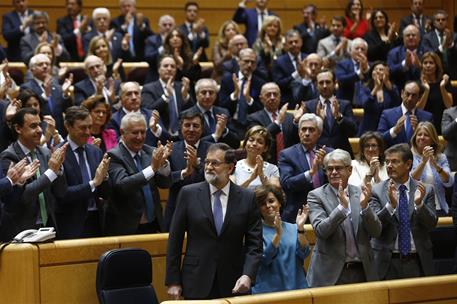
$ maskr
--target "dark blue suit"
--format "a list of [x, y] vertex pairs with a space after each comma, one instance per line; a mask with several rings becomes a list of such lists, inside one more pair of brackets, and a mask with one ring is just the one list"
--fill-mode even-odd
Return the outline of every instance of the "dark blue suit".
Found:
[[[300, 142], [282, 151], [279, 156], [278, 165], [280, 173], [280, 179], [281, 185], [286, 195], [286, 203], [281, 216], [284, 221], [295, 223], [298, 210], [306, 203], [308, 192], [314, 189], [312, 181], [307, 180], [304, 173], [311, 168], [312, 164], [309, 164], [305, 153], [304, 147]], [[326, 184], [326, 178], [322, 169], [320, 168], [318, 173], [321, 185]], [[334, 149], [326, 148], [327, 153]]]
[[[395, 126], [399, 118], [403, 115], [402, 111], [401, 106], [394, 107], [396, 108], [387, 109], [382, 112], [377, 130], [382, 134], [387, 147], [400, 143], [408, 143], [409, 145], [409, 140], [407, 139], [406, 132], [404, 127], [402, 128], [400, 133], [394, 138], [390, 135], [390, 129]], [[419, 121], [417, 122], [428, 121], [433, 122], [433, 115], [430, 113], [419, 109], [415, 109], [415, 115]]]
[[[92, 193], [89, 183], [83, 183], [80, 167], [76, 157], [69, 145], [66, 151], [65, 160], [63, 164], [65, 177], [67, 181], [68, 188], [64, 196], [57, 198], [56, 217], [59, 224], [59, 238], [65, 239], [70, 238], [90, 237], [101, 236], [103, 208], [101, 198], [107, 199], [108, 195], [108, 182], [104, 182]], [[93, 145], [87, 144], [84, 147], [90, 172], [90, 179], [94, 178], [96, 170], [100, 163], [103, 157], [103, 152], [97, 147]], [[88, 207], [91, 200], [96, 202], [99, 215], [98, 231], [89, 231], [85, 225], [85, 221], [88, 214]]]
[[158, 63], [161, 53], [160, 54], [159, 49], [163, 44], [162, 38], [160, 34], [152, 35], [148, 37], [145, 41], [144, 59], [149, 65], [148, 73], [146, 77], [145, 83], [147, 83], [158, 80], [159, 77], [158, 72]]
[[66, 99], [63, 96], [63, 92], [61, 86], [57, 83], [52, 83], [51, 97], [52, 110], [49, 104], [49, 100], [44, 99], [42, 96], [43, 90], [36, 81], [33, 79], [21, 85], [21, 89], [28, 88], [35, 92], [40, 98], [40, 115], [52, 115], [56, 122], [56, 127], [61, 135], [64, 136], [68, 133], [64, 126], [63, 115], [66, 109], [72, 105], [72, 101], [70, 97]]
[[[227, 60], [222, 63], [222, 74], [224, 75], [229, 74], [230, 76], [234, 73], [238, 73], [239, 71], [239, 66], [238, 62], [236, 58], [232, 58], [228, 60]], [[269, 80], [269, 73], [266, 66], [265, 66], [264, 62], [260, 56], [257, 56], [257, 63], [256, 68], [253, 73], [254, 74], [262, 79], [266, 81]]]
[[[258, 17], [256, 9], [249, 9], [238, 7], [232, 19], [236, 22], [240, 23], [245, 25], [245, 32], [244, 36], [245, 36], [248, 42], [249, 48], [253, 45], [257, 37], [259, 29], [262, 25], [258, 25]], [[275, 15], [273, 14], [268, 10], [268, 15]]]
[[[204, 50], [199, 58], [200, 63], [201, 62], [205, 62], [209, 60], [206, 54], [205, 49], [209, 47], [209, 35], [210, 35], [207, 27], [205, 25], [204, 29], [205, 37], [202, 39], [199, 35], [194, 33], [194, 35], [193, 40], [188, 40], [190, 44], [193, 53], [197, 52], [200, 47]], [[189, 29], [185, 23], [178, 27], [180, 31], [182, 31], [187, 38], [188, 38], [189, 33]]]
[[[272, 68], [272, 77], [274, 82], [280, 86], [281, 92], [281, 99], [282, 103], [291, 102], [292, 96], [292, 92], [291, 85], [294, 79], [292, 75], [296, 70], [290, 57], [288, 52], [276, 58], [278, 59], [273, 63]], [[302, 59], [306, 58], [307, 55], [301, 52], [300, 57]]]
[[[353, 156], [352, 148], [349, 142], [349, 138], [355, 136], [357, 132], [357, 126], [353, 114], [352, 107], [348, 100], [344, 100], [338, 99], [340, 113], [342, 113], [343, 117], [340, 123], [335, 120], [331, 130], [327, 130], [325, 122], [322, 133], [318, 141], [318, 144], [327, 146], [335, 149], [339, 148], [347, 151]], [[318, 100], [319, 99], [316, 99], [306, 102], [306, 107], [310, 113], [315, 113]]]
[[299, 31], [303, 42], [301, 51], [308, 54], [312, 53], [316, 53], [319, 40], [320, 40], [328, 36], [330, 33], [328, 29], [322, 27], [315, 22], [315, 27], [313, 32], [308, 31], [308, 26], [304, 23], [294, 26], [295, 30]]
[[169, 195], [165, 211], [164, 222], [166, 231], [168, 231], [170, 226], [173, 215], [176, 207], [176, 203], [179, 192], [183, 186], [204, 181], [204, 161], [206, 158], [207, 151], [211, 143], [206, 141], [200, 140], [197, 151], [197, 156], [200, 162], [191, 175], [181, 180], [181, 171], [185, 169], [187, 165], [187, 162], [185, 158], [185, 142], [183, 141], [173, 142], [173, 151], [169, 158], [171, 169], [171, 174], [172, 184], [169, 191]]
[[301, 102], [317, 98], [319, 97], [319, 92], [317, 88], [317, 85], [314, 80], [310, 82], [306, 85], [304, 85], [302, 79], [298, 80], [296, 80], [292, 81], [291, 85], [292, 96], [292, 100], [289, 104], [288, 108], [290, 109], [294, 109], [297, 104], [301, 105]]
[[[420, 80], [420, 70], [414, 66], [410, 67], [408, 70], [404, 70], [402, 63], [405, 58], [406, 52], [406, 48], [403, 46], [397, 46], [389, 51], [387, 59], [387, 63], [390, 69], [390, 73], [392, 81], [396, 84], [399, 89], [403, 88], [406, 81], [411, 80]], [[421, 47], [417, 47], [417, 53], [420, 60], [425, 50]]]
[[360, 137], [364, 132], [369, 131], [375, 131], [377, 130], [380, 117], [383, 110], [386, 109], [395, 107], [401, 104], [401, 99], [399, 95], [398, 90], [394, 84], [391, 90], [383, 89], [384, 102], [378, 102], [375, 96], [371, 96], [371, 89], [365, 86], [363, 86], [360, 94], [364, 110], [364, 114], [361, 122], [359, 126], [359, 130], [357, 136]]
[[[13, 186], [3, 171], [4, 170], [0, 170], [0, 198], [3, 198], [4, 196], [9, 194], [13, 190]], [[0, 226], [1, 228], [2, 216], [3, 202], [0, 199]]]
[[[74, 99], [74, 103], [75, 105], [79, 105], [85, 100], [91, 96], [95, 94], [95, 88], [91, 81], [89, 77], [87, 77], [74, 85], [75, 93]], [[120, 85], [120, 81], [116, 80], [115, 81], [115, 90], [117, 96], [118, 94]], [[108, 101], [111, 105], [114, 101], [111, 100]], [[108, 88], [108, 82], [106, 82], [105, 87]]]
[[[354, 63], [352, 59], [345, 59], [337, 62], [336, 66], [335, 75], [339, 85], [339, 89], [336, 93], [337, 98], [345, 99], [346, 100], [351, 101], [351, 103], [358, 107], [363, 107], [361, 96], [360, 95], [361, 89], [363, 85], [360, 79], [358, 74], [356, 74], [355, 69]], [[369, 77], [366, 74], [365, 77]], [[355, 93], [355, 98], [353, 97]]]
[[[25, 34], [20, 30], [21, 22], [19, 15], [16, 11], [13, 11], [3, 15], [2, 26], [3, 27], [2, 32], [3, 36], [8, 43], [7, 54], [8, 60], [14, 62], [18, 62], [22, 61], [20, 45], [20, 40]], [[28, 16], [31, 16], [34, 10], [28, 9]]]

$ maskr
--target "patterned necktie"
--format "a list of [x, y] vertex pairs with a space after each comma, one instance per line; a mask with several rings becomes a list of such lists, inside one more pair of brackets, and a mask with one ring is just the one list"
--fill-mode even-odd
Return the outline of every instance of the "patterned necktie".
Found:
[[[48, 218], [48, 214], [47, 213], [45, 197], [43, 192], [40, 192], [38, 196], [40, 210], [40, 214], [42, 221], [43, 225], [46, 226]], [[31, 151], [30, 154], [32, 160], [33, 162], [36, 158], [37, 159], [35, 151]], [[38, 179], [40, 176], [40, 170], [39, 168], [36, 172], [36, 178]]]
[[406, 112], [405, 127], [406, 137], [409, 144], [410, 139], [411, 139], [413, 134], [413, 130], [411, 124], [411, 112], [409, 111]]
[[205, 115], [207, 118], [211, 133], [211, 134], [215, 132], [216, 124], [215, 120], [210, 110], [209, 110], [205, 112]]
[[[88, 184], [91, 180], [90, 174], [85, 160], [84, 154], [85, 150], [84, 147], [78, 147], [76, 150], [78, 157], [78, 161], [82, 179], [83, 183], [84, 184]], [[96, 207], [95, 201], [93, 197], [92, 197], [88, 200], [89, 202], [89, 208], [92, 209]]]
[[[143, 186], [142, 189], [145, 201], [145, 205], [146, 209], [145, 211], [148, 222], [150, 223], [153, 221], [154, 217], [154, 208], [153, 199], [150, 187], [149, 182]], [[141, 158], [139, 154], [136, 154], [134, 158], [135, 164], [138, 170], [138, 172], [142, 172], [143, 168], [141, 161]]]
[[[317, 171], [312, 177], [312, 181], [314, 189], [315, 189], [321, 186], [320, 178], [319, 175], [319, 171]], [[311, 168], [315, 158], [315, 154], [314, 150], [310, 149], [309, 151], [308, 149], [309, 161], [309, 167]]]
[[239, 99], [238, 106], [239, 104], [238, 115], [238, 122], [243, 125], [246, 125], [247, 121], [247, 108], [248, 106], [244, 96], [244, 90], [246, 82], [246, 77], [243, 77], [242, 83], [241, 86]]
[[[279, 159], [279, 153], [283, 150], [285, 146], [284, 142], [284, 138], [282, 130], [275, 136], [276, 142], [276, 159]], [[277, 117], [277, 115], [276, 113], [272, 113], [273, 122], [275, 122]]]
[[214, 199], [213, 212], [214, 222], [217, 233], [217, 235], [220, 235], [223, 223], [223, 217], [222, 204], [220, 199], [221, 193], [222, 195], [222, 190], [218, 190], [212, 195], [214, 195]]
[[408, 201], [406, 193], [406, 186], [402, 184], [399, 188], [399, 199], [398, 203], [399, 221], [398, 244], [399, 250], [402, 255], [406, 255], [410, 253], [411, 248], [410, 231], [409, 214]]
[[331, 105], [330, 100], [326, 100], [325, 102], [326, 106], [326, 115], [325, 119], [328, 131], [328, 132], [332, 132], [331, 131], [333, 127], [334, 121], [333, 112], [332, 114], [332, 109]]

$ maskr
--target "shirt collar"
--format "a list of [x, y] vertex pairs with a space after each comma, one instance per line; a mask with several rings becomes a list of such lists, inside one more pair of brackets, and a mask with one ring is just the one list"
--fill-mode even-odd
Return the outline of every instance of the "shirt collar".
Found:
[[122, 109], [126, 114], [133, 113], [137, 113], [142, 114], [141, 111], [141, 109], [139, 109], [136, 111], [129, 111], [124, 107], [122, 107]]
[[399, 188], [402, 184], [403, 185], [406, 187], [406, 192], [409, 192], [410, 188], [410, 182], [411, 178], [409, 176], [408, 179], [404, 184], [395, 183], [396, 189], [399, 190]]
[[32, 151], [30, 150], [19, 141], [21, 140], [17, 140], [17, 142], [19, 145], [21, 149], [24, 153], [26, 155], [27, 155]]
[[[230, 187], [230, 181], [228, 181], [226, 185], [221, 189], [220, 189], [224, 195], [228, 196]], [[211, 184], [209, 184], [210, 192], [211, 196], [212, 195], [217, 191], [220, 190]]]
[[[198, 140], [193, 146], [197, 149], [198, 149], [200, 142], [200, 140]], [[186, 147], [189, 146], [189, 145], [185, 139], [184, 142]]]
[[[403, 103], [402, 101], [401, 106], [402, 114], [404, 115], [408, 110]], [[415, 109], [414, 109], [410, 111], [412, 115], [413, 114], [415, 113]]]
[[71, 136], [67, 136], [67, 141], [69, 144], [72, 151], [75, 152], [76, 149], [80, 147], [69, 137]]
[[124, 142], [124, 146], [130, 154], [133, 160], [136, 155], [141, 155], [141, 150], [136, 153], [130, 150]]
[[196, 104], [197, 108], [201, 111], [200, 112], [204, 114], [205, 113], [208, 111], [211, 111], [209, 112], [213, 113], [213, 106], [210, 106], [212, 107], [208, 110], [204, 109], [201, 105], [199, 105], [198, 101]]

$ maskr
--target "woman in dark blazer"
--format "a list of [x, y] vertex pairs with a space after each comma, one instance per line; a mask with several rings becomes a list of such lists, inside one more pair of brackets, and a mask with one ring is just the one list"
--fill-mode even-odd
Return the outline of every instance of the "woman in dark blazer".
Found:
[[371, 22], [371, 30], [365, 34], [364, 38], [368, 44], [368, 60], [371, 61], [381, 60], [384, 61], [387, 59], [387, 55], [390, 49], [398, 44], [397, 41], [398, 34], [395, 31], [395, 22], [389, 24], [388, 14], [383, 10], [379, 9], [375, 9], [372, 13]]

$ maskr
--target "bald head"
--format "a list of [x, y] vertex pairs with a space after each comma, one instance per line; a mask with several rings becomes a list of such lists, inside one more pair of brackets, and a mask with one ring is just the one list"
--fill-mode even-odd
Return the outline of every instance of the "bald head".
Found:
[[242, 35], [241, 34], [237, 34], [230, 39], [228, 47], [232, 55], [237, 57], [239, 54], [240, 50], [241, 50], [248, 47], [247, 39]]

